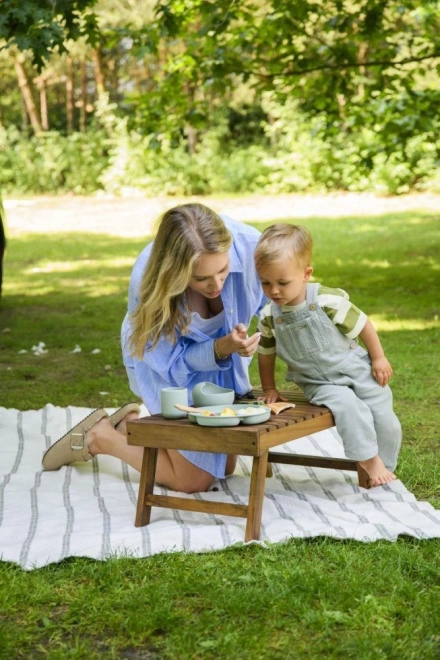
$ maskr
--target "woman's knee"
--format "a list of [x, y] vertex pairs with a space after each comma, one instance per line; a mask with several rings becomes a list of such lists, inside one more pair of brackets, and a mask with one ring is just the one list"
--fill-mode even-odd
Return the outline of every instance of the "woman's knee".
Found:
[[237, 455], [230, 454], [226, 456], [228, 457], [227, 458], [225, 470], [225, 475], [229, 476], [230, 475], [234, 473], [236, 467], [237, 461]]
[[184, 481], [186, 482], [182, 484], [182, 488], [179, 488], [180, 491], [189, 494], [201, 492], [206, 492], [212, 485], [215, 479], [213, 476], [200, 470], [201, 474], [196, 476], [189, 481]]
[[183, 492], [188, 494], [207, 491], [214, 481], [215, 477], [209, 473], [193, 464], [176, 450], [159, 450], [158, 461], [156, 471], [156, 479], [159, 484], [176, 491]]

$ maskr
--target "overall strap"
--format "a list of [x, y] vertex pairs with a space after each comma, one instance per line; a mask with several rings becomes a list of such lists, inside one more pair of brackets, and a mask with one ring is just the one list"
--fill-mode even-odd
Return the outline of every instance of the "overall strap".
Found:
[[319, 287], [321, 286], [320, 283], [308, 283], [307, 286], [306, 298], [306, 302], [308, 306], [313, 303], [317, 302]]

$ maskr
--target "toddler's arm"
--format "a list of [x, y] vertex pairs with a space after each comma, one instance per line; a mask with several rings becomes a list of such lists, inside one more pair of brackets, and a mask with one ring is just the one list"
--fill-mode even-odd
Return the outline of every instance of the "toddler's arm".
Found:
[[370, 356], [372, 364], [372, 374], [376, 381], [383, 387], [389, 382], [393, 374], [392, 368], [385, 355], [378, 335], [373, 325], [369, 319], [365, 325], [359, 336], [366, 348]]
[[275, 403], [277, 400], [286, 401], [285, 397], [281, 396], [275, 385], [275, 370], [276, 354], [266, 355], [259, 353], [258, 356], [258, 362], [261, 384], [263, 391], [263, 400], [267, 403]]

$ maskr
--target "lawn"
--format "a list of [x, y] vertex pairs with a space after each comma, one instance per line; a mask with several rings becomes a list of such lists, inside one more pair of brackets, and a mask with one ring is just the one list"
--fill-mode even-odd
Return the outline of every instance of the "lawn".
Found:
[[[422, 541], [401, 537], [395, 544], [383, 541], [366, 544], [322, 538], [290, 541], [265, 548], [255, 545], [234, 547], [221, 552], [194, 555], [182, 553], [156, 555], [145, 559], [115, 559], [104, 562], [76, 558], [27, 573], [12, 564], [0, 563], [0, 658], [84, 658], [177, 659], [271, 658], [440, 659], [439, 574], [439, 540]], [[4, 291], [0, 309], [0, 403], [5, 408], [38, 409], [46, 404], [115, 407], [133, 399], [128, 388], [119, 348], [119, 328], [125, 309], [130, 267], [146, 240], [64, 233], [43, 235], [37, 233], [10, 238], [6, 255]], [[303, 220], [315, 237], [314, 280], [348, 289], [353, 301], [369, 314], [380, 334], [387, 355], [394, 367], [393, 389], [396, 411], [403, 425], [404, 439], [397, 474], [417, 498], [440, 508], [440, 490], [438, 442], [439, 309], [439, 216], [429, 212], [412, 213], [370, 217]], [[256, 365], [251, 366], [252, 382], [258, 384]], [[284, 368], [279, 364], [278, 379], [282, 387]], [[41, 341], [47, 353], [36, 354]]]

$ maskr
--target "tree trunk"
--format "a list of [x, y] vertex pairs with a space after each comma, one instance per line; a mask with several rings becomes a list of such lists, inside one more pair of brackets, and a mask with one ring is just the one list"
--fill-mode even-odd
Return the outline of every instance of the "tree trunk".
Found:
[[74, 130], [74, 81], [73, 62], [71, 57], [67, 57], [66, 64], [67, 62], [66, 87], [66, 114], [67, 130], [67, 134], [71, 134]]
[[19, 86], [26, 111], [32, 126], [35, 135], [42, 131], [41, 123], [38, 115], [29, 80], [24, 67], [25, 58], [23, 54], [19, 53], [11, 54], [12, 58], [13, 56], [14, 66], [18, 80]]
[[102, 67], [102, 62], [101, 53], [100, 49], [93, 49], [93, 58], [95, 66], [95, 78], [96, 88], [98, 96], [105, 92], [105, 84]]
[[44, 131], [49, 131], [49, 123], [47, 101], [46, 82], [43, 80], [39, 89], [40, 97], [40, 107], [41, 121], [42, 127]]
[[[365, 77], [367, 74], [366, 68], [364, 65], [367, 59], [369, 48], [367, 43], [364, 42], [359, 45], [358, 52], [358, 61], [360, 65], [359, 69], [361, 76]], [[358, 83], [358, 94], [362, 99], [365, 94], [365, 86], [363, 82]]]
[[196, 151], [197, 141], [198, 143], [198, 137], [196, 129], [192, 126], [187, 124], [186, 129], [187, 140], [188, 146], [188, 150], [190, 155], [194, 155]]
[[86, 130], [86, 119], [87, 97], [87, 76], [86, 67], [84, 59], [81, 59], [80, 64], [81, 93], [80, 112], [80, 130], [83, 134]]

